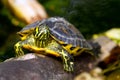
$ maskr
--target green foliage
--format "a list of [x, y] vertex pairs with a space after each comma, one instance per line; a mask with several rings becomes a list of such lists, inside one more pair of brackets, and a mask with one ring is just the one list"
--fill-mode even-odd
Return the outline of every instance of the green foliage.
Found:
[[47, 0], [49, 1], [45, 1], [47, 2], [43, 4], [45, 8], [46, 9], [49, 16], [64, 16], [65, 12], [66, 9], [64, 9], [68, 6], [69, 0]]

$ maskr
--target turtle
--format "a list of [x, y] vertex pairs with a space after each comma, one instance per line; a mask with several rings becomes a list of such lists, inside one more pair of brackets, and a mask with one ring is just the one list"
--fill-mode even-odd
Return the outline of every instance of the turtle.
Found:
[[14, 46], [16, 54], [16, 58], [17, 57], [24, 55], [24, 53], [23, 49], [26, 49], [34, 52], [34, 53], [46, 55], [52, 55], [57, 57], [61, 57], [61, 58], [63, 62], [63, 67], [65, 71], [69, 72], [73, 72], [74, 70], [74, 56], [77, 56], [84, 52], [87, 52], [93, 55], [92, 49], [93, 49], [92, 47], [86, 40], [78, 29], [72, 24], [65, 19], [66, 18], [60, 17], [49, 17], [51, 18], [44, 19], [40, 21], [37, 21], [33, 23], [28, 25], [21, 30], [17, 33], [20, 37], [21, 40], [17, 42]]

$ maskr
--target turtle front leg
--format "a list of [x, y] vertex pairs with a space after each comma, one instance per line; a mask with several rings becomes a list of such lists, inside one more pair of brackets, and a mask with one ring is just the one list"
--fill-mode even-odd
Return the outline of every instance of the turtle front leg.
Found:
[[74, 69], [74, 61], [73, 63], [74, 59], [73, 58], [67, 51], [63, 50], [62, 49], [61, 55], [62, 61], [63, 59], [63, 64], [64, 70], [69, 71], [67, 72], [72, 72]]
[[24, 53], [22, 49], [22, 42], [20, 41], [18, 42], [14, 45], [15, 53], [17, 54], [15, 56], [17, 57], [25, 55], [24, 54]]
[[[73, 56], [68, 53], [63, 47], [62, 49], [62, 46], [55, 41], [54, 40], [50, 42], [48, 46], [46, 46], [46, 53], [48, 53], [52, 55], [55, 55], [60, 56], [63, 61], [63, 66], [65, 71], [72, 72], [74, 69], [74, 61]], [[49, 52], [52, 51], [54, 52]]]

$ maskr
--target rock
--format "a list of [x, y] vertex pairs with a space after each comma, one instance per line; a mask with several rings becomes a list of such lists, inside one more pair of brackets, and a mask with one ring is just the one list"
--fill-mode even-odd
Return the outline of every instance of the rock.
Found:
[[102, 74], [101, 75], [102, 71], [101, 69], [97, 67], [98, 68], [93, 69], [90, 73], [86, 72], [81, 73], [81, 74], [74, 78], [76, 79], [73, 80], [105, 80], [105, 78]]
[[44, 8], [42, 4], [41, 4], [36, 0], [23, 0], [25, 1], [17, 0], [5, 0], [3, 1], [2, 1], [5, 7], [7, 7], [10, 11], [10, 12], [14, 14], [14, 16], [15, 16], [22, 21], [26, 22], [28, 24], [35, 22], [35, 21], [44, 19], [48, 17], [48, 16], [45, 9]]
[[91, 54], [84, 54], [84, 53], [79, 56], [75, 57], [75, 63], [74, 70], [75, 68], [74, 72], [67, 72], [63, 70], [63, 67], [62, 62], [60, 58], [52, 57], [54, 56], [49, 56], [39, 55], [39, 56], [35, 54], [34, 54], [31, 53], [27, 54], [21, 57], [17, 58], [13, 58], [9, 59], [4, 62], [0, 63], [0, 80], [73, 80], [74, 77], [82, 72], [89, 71], [94, 68], [95, 57], [90, 55]]
[[116, 47], [117, 47], [117, 44], [107, 37], [105, 36], [101, 36], [99, 37], [93, 41], [96, 42], [101, 46], [101, 51], [100, 49], [101, 52], [100, 57], [100, 61], [104, 61], [108, 56], [110, 56], [111, 51]]

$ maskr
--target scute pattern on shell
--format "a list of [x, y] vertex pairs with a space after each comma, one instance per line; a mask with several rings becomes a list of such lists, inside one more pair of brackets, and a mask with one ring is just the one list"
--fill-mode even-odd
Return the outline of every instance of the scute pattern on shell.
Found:
[[92, 48], [87, 42], [83, 36], [80, 32], [81, 31], [79, 31], [71, 24], [63, 18], [59, 17], [53, 17], [51, 18], [50, 18], [41, 22], [40, 25], [44, 24], [48, 26], [50, 30], [52, 35], [57, 38], [57, 39], [62, 41], [66, 43], [64, 44], [72, 44], [73, 47], [81, 46], [79, 47], [84, 48], [92, 49]]
[[87, 42], [83, 36], [80, 32], [80, 31], [77, 30], [73, 25], [63, 18], [59, 17], [51, 17], [51, 18], [40, 20], [42, 21], [37, 21], [29, 25], [28, 25], [25, 27], [20, 31], [18, 32], [21, 32], [25, 30], [30, 30], [28, 29], [34, 28], [38, 26], [40, 27], [42, 25], [47, 25], [49, 28], [52, 35], [57, 39], [62, 41], [66, 44], [72, 44], [73, 47], [81, 46], [79, 47], [84, 48], [92, 49], [92, 48]]

